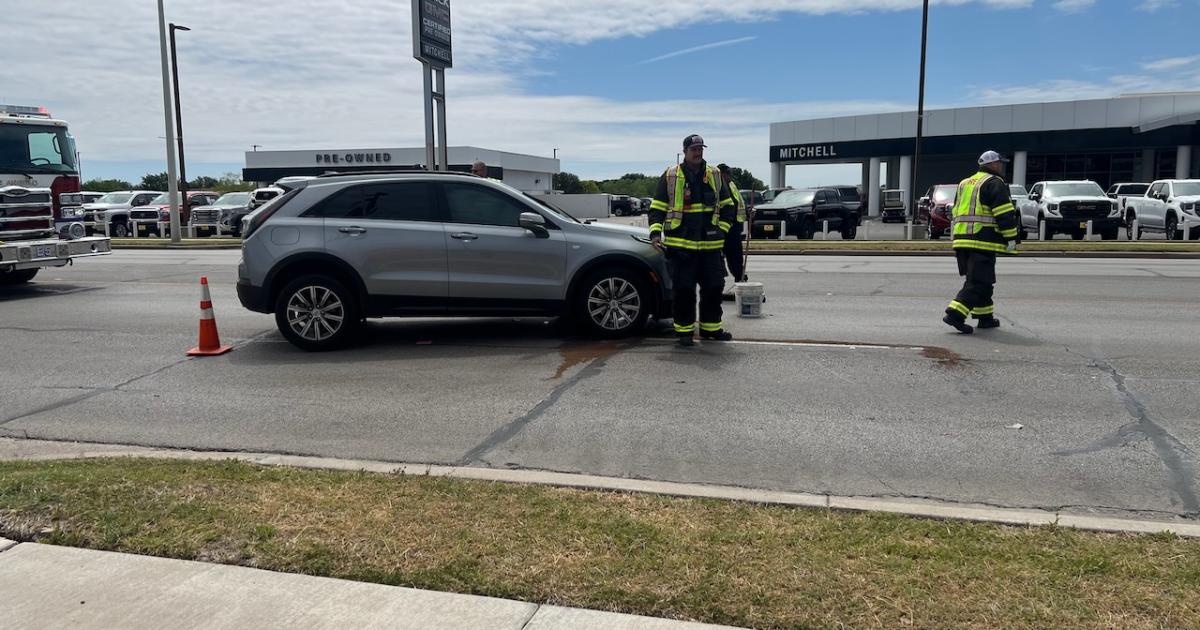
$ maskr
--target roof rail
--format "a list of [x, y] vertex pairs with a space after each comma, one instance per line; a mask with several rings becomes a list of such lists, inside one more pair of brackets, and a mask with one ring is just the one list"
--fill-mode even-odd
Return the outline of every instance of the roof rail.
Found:
[[402, 167], [384, 170], [331, 171], [328, 171], [315, 177], [320, 178], [342, 177], [366, 175], [390, 175], [412, 173], [419, 173], [429, 175], [465, 175], [470, 173], [466, 171], [430, 171], [419, 165], [409, 167]]

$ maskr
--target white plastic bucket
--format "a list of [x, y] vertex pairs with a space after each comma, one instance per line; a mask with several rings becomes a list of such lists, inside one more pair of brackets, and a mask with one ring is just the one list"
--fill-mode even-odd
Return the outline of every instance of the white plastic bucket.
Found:
[[762, 317], [762, 305], [764, 301], [764, 288], [762, 283], [752, 282], [744, 282], [734, 284], [734, 292], [738, 309], [738, 316], [744, 318], [755, 318]]

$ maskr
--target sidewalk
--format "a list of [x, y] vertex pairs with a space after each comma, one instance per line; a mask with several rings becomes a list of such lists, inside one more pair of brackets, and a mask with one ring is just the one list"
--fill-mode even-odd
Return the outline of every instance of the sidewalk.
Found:
[[722, 627], [552, 606], [474, 596], [450, 594], [237, 567], [26, 543], [18, 544], [0, 538], [0, 596], [4, 629], [34, 630], [69, 627], [79, 630], [149, 630], [294, 629], [489, 630], [701, 630]]

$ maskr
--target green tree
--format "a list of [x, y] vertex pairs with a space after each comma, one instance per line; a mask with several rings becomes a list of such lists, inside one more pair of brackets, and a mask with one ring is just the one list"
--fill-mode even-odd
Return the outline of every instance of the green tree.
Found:
[[584, 187], [578, 176], [567, 172], [561, 172], [553, 175], [553, 188], [568, 194], [578, 194], [584, 192]]
[[126, 190], [131, 190], [134, 186], [129, 182], [117, 179], [94, 179], [86, 181], [82, 185], [82, 191], [101, 192], [110, 192]]
[[584, 193], [595, 194], [600, 193], [601, 191], [597, 182], [593, 180], [586, 180], [582, 182], [582, 188]]
[[223, 175], [211, 188], [213, 191], [223, 193], [252, 191], [257, 187], [255, 183], [242, 181], [240, 175], [231, 172]]
[[766, 188], [766, 184], [752, 175], [750, 171], [735, 167], [731, 167], [730, 169], [734, 185], [739, 189], [744, 190], [762, 190]]
[[148, 174], [143, 177], [139, 185], [141, 189], [155, 191], [167, 191], [169, 178], [167, 172], [156, 174]]
[[220, 180], [207, 176], [200, 176], [188, 183], [189, 190], [214, 190]]

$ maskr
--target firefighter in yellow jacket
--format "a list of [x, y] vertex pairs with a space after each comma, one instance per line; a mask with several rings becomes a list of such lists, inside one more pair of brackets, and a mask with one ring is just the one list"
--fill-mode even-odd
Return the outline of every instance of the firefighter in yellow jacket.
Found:
[[673, 285], [674, 328], [680, 346], [693, 347], [696, 328], [696, 292], [699, 285], [700, 337], [705, 340], [729, 341], [733, 336], [723, 329], [721, 301], [725, 272], [725, 264], [722, 251], [736, 217], [736, 208], [728, 186], [717, 169], [709, 166], [704, 159], [705, 141], [698, 135], [691, 135], [683, 140], [684, 162], [667, 169], [661, 177], [649, 211], [651, 238], [657, 248], [664, 249]]
[[966, 321], [969, 316], [978, 320], [977, 327], [983, 329], [999, 327], [993, 301], [997, 255], [1015, 255], [1019, 237], [1020, 217], [1012, 202], [1007, 183], [1003, 180], [1005, 159], [994, 151], [987, 151], [979, 157], [980, 172], [960, 182], [952, 215], [953, 245], [960, 275], [966, 278], [963, 288], [947, 308], [943, 321], [965, 335], [975, 331]]

